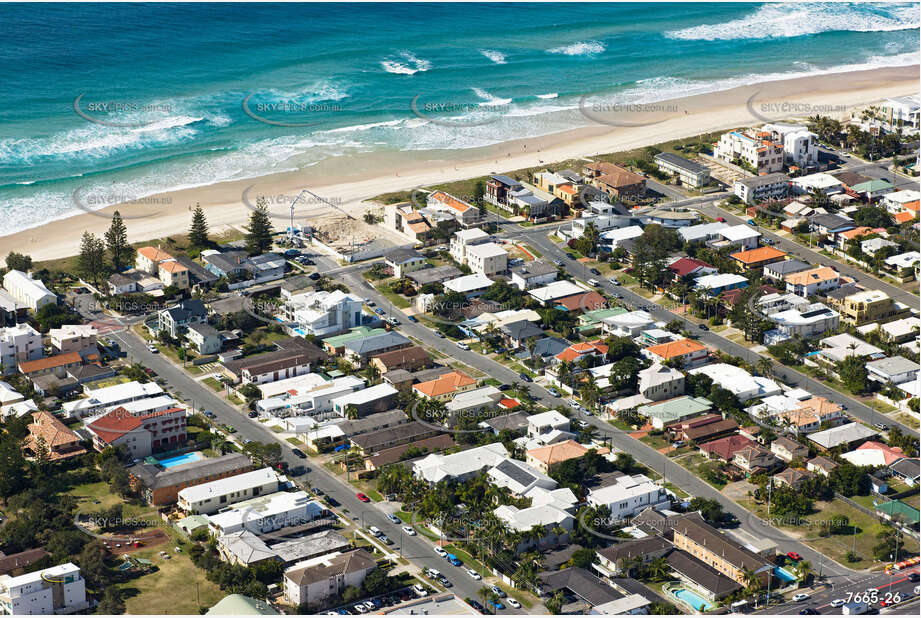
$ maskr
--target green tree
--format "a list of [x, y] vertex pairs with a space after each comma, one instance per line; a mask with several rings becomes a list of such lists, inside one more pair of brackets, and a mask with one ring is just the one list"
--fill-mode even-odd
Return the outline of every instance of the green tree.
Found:
[[126, 608], [122, 596], [121, 589], [114, 586], [107, 586], [102, 599], [99, 603], [96, 609], [96, 614], [111, 615], [119, 615], [124, 613]]
[[274, 230], [269, 215], [267, 203], [265, 198], [260, 196], [257, 200], [256, 206], [250, 216], [249, 224], [244, 228], [246, 231], [245, 242], [246, 250], [249, 255], [258, 255], [266, 252], [272, 247]]
[[204, 211], [200, 205], [200, 203], [196, 203], [193, 213], [188, 235], [188, 242], [194, 247], [205, 247], [209, 245], [208, 226]]
[[10, 252], [6, 258], [6, 265], [8, 269], [17, 270], [24, 272], [30, 271], [32, 268], [32, 260], [31, 256], [26, 255], [16, 252]]
[[103, 276], [105, 268], [104, 261], [105, 247], [103, 241], [89, 232], [84, 232], [81, 239], [80, 252], [77, 267], [79, 273], [93, 282], [96, 287], [98, 287], [99, 279]]
[[128, 243], [126, 226], [118, 210], [116, 210], [113, 214], [110, 226], [104, 235], [106, 247], [109, 253], [114, 271], [119, 272], [125, 266], [131, 253], [132, 249]]
[[473, 197], [474, 201], [474, 205], [478, 207], [480, 219], [485, 219], [488, 213], [484, 198], [485, 192], [485, 186], [483, 181], [477, 181], [474, 187], [474, 192]]
[[837, 364], [837, 372], [844, 386], [853, 394], [858, 395], [865, 393], [868, 387], [868, 377], [865, 363], [862, 358], [854, 355], [845, 358], [845, 360]]

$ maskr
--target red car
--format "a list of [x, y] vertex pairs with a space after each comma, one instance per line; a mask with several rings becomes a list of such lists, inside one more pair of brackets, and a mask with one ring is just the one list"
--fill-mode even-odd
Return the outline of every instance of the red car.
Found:
[[803, 559], [801, 555], [796, 552], [791, 552], [786, 553], [786, 556], [792, 560], [797, 561], [797, 562], [802, 560]]
[[724, 223], [726, 222], [725, 218], [721, 217], [719, 217], [715, 220], [722, 223]]
[[370, 502], [370, 498], [363, 493], [359, 491], [356, 495], [356, 496], [359, 500], [365, 503], [366, 503]]

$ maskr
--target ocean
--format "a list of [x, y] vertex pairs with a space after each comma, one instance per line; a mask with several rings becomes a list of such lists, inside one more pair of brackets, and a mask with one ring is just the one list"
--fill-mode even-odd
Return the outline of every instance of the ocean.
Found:
[[137, 201], [159, 192], [306, 168], [324, 160], [371, 152], [474, 148], [518, 138], [539, 136], [593, 124], [578, 108], [586, 94], [623, 104], [649, 103], [768, 80], [919, 63], [919, 4], [517, 4], [368, 4], [0, 4], [0, 171], [0, 236], [121, 201]]

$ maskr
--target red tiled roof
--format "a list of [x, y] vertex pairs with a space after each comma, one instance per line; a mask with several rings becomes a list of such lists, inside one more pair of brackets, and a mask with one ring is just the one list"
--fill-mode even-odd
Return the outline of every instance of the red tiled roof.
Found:
[[436, 200], [462, 213], [474, 207], [473, 206], [443, 191], [437, 191], [431, 194], [432, 199]]
[[605, 298], [595, 291], [588, 291], [583, 293], [577, 294], [559, 299], [554, 302], [565, 307], [570, 311], [589, 311], [603, 308], [607, 302]]
[[678, 276], [686, 276], [695, 272], [701, 268], [713, 268], [711, 265], [703, 261], [693, 258], [682, 258], [677, 260], [667, 267]]
[[571, 362], [585, 355], [595, 353], [606, 354], [608, 350], [608, 346], [601, 342], [603, 341], [599, 339], [591, 342], [576, 343], [570, 346], [555, 356], [558, 360]]
[[679, 357], [701, 351], [706, 350], [706, 346], [696, 341], [686, 338], [676, 341], [668, 342], [656, 345], [646, 348], [648, 352], [665, 360]]
[[25, 374], [82, 362], [82, 358], [78, 352], [69, 352], [31, 361], [24, 361], [19, 363], [20, 371]]
[[701, 450], [712, 455], [716, 455], [725, 460], [729, 460], [740, 450], [744, 448], [753, 446], [755, 443], [746, 437], [737, 434], [709, 442], [700, 446]]
[[90, 430], [102, 440], [109, 444], [126, 434], [142, 426], [143, 423], [141, 418], [131, 413], [123, 407], [118, 407], [106, 414], [86, 427]]

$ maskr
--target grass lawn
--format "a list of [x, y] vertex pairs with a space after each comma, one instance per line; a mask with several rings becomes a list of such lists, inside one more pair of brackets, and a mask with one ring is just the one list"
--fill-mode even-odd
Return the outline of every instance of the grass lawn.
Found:
[[458, 548], [457, 544], [451, 544], [444, 546], [445, 551], [455, 554], [464, 564], [464, 568], [472, 568], [485, 577], [491, 574], [480, 562], [473, 558], [470, 554], [463, 550]]
[[919, 509], [919, 504], [921, 504], [921, 494], [916, 493], [906, 498], [903, 498], [902, 501], [915, 509]]
[[380, 293], [395, 307], [402, 309], [408, 308], [411, 306], [411, 302], [403, 296], [395, 293], [390, 289], [389, 284], [390, 280], [374, 283], [375, 289]]
[[665, 436], [665, 434], [655, 435], [648, 434], [639, 439], [640, 441], [657, 450], [669, 446], [669, 442]]
[[915, 429], [918, 429], [921, 424], [915, 417], [909, 414], [905, 413], [901, 413], [894, 416], [894, 419], [906, 425]]
[[863, 399], [863, 403], [876, 410], [887, 414], [897, 410], [897, 408], [879, 400], [871, 397], [864, 400]]
[[294, 437], [288, 437], [290, 438], [286, 438], [286, 441], [293, 445], [297, 446], [301, 446], [305, 443]]
[[526, 251], [535, 257], [536, 259], [540, 259], [542, 257], [542, 253], [530, 245], [522, 245]]
[[156, 509], [145, 504], [137, 504], [127, 502], [111, 490], [107, 483], [101, 481], [76, 486], [65, 492], [77, 499], [79, 513], [85, 513], [103, 510], [117, 504], [123, 504], [125, 517], [139, 518], [149, 515], [153, 519], [159, 519], [156, 514]]
[[[816, 512], [804, 518], [810, 522], [827, 521], [838, 514], [847, 516], [851, 525], [857, 527], [857, 534], [848, 533], [822, 537], [818, 536], [818, 527], [808, 523], [803, 525], [781, 524], [781, 528], [819, 552], [842, 564], [854, 569], [880, 568], [885, 564], [874, 559], [872, 549], [877, 543], [876, 535], [885, 528], [880, 521], [839, 500], [813, 502]], [[760, 517], [766, 517], [766, 506], [757, 504], [751, 500], [745, 499], [738, 502]], [[906, 553], [916, 553], [918, 549], [918, 541], [906, 536], [904, 540]], [[858, 562], [850, 563], [846, 562], [846, 556], [856, 545], [856, 554], [861, 558]]]
[[222, 391], [224, 388], [223, 384], [214, 377], [208, 377], [201, 380], [202, 383], [207, 384], [211, 388], [216, 391]]
[[492, 386], [497, 387], [501, 385], [501, 381], [494, 379], [496, 378], [489, 378], [484, 381], [484, 385], [487, 386]]
[[[157, 571], [117, 585], [122, 590], [125, 601], [127, 614], [188, 614], [195, 615], [199, 614], [199, 603], [206, 608], [212, 606], [226, 595], [217, 585], [207, 580], [205, 572], [197, 568], [185, 552], [176, 554], [172, 549], [175, 543], [171, 543], [139, 551], [132, 555], [150, 560], [158, 567]], [[161, 558], [157, 553], [162, 550], [167, 551], [172, 557], [168, 560]]]

